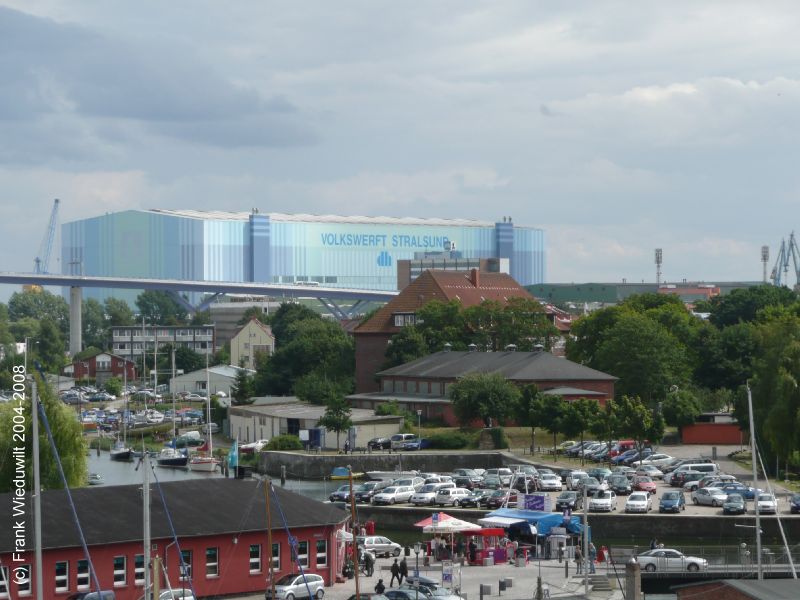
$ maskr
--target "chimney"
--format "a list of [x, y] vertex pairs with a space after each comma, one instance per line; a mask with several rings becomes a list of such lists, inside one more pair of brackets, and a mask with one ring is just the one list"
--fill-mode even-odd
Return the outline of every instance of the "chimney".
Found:
[[480, 288], [480, 274], [479, 269], [471, 269], [470, 274], [470, 278], [469, 276], [470, 281], [475, 288]]

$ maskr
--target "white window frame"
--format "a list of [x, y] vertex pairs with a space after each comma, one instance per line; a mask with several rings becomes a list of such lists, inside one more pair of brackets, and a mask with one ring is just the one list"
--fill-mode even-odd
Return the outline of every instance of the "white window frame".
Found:
[[[145, 582], [144, 555], [142, 554], [135, 554], [134, 557], [134, 586], [143, 586]], [[138, 566], [140, 562], [141, 566]]]
[[[186, 581], [192, 577], [192, 568], [193, 550], [182, 550], [178, 556], [179, 581]], [[181, 561], [181, 556], [184, 559]]]
[[[54, 572], [55, 592], [65, 592], [69, 591], [69, 561], [56, 561]], [[64, 565], [64, 575], [58, 575], [58, 569], [59, 565]]]
[[[327, 556], [327, 551], [328, 545], [326, 539], [317, 539], [315, 543], [315, 563], [317, 567], [327, 567], [328, 563]], [[320, 544], [324, 545], [323, 546], [323, 550], [324, 551], [320, 552]]]
[[[81, 591], [90, 590], [90, 573], [88, 560], [84, 559], [79, 559], [76, 563], [76, 590]], [[82, 566], [86, 568], [82, 570]]]
[[[297, 552], [297, 561], [299, 565], [305, 568], [309, 567], [309, 545], [308, 541], [298, 541]], [[302, 552], [302, 548], [305, 543], [305, 553]]]
[[[253, 574], [260, 573], [262, 569], [262, 548], [261, 544], [251, 544], [249, 548], [249, 573]], [[253, 557], [254, 550], [255, 548], [257, 556]]]
[[9, 599], [9, 578], [10, 576], [9, 567], [0, 565], [0, 599]]
[[17, 589], [19, 597], [31, 596], [32, 592], [32, 584], [31, 580], [32, 576], [32, 564], [22, 564], [19, 568], [27, 571], [28, 575], [27, 581], [21, 583], [17, 583]]
[[[112, 561], [113, 569], [113, 587], [123, 587], [127, 585], [127, 555], [119, 555], [113, 557]], [[117, 559], [122, 559], [122, 569], [117, 568]], [[121, 576], [120, 580], [117, 579]]]
[[271, 550], [272, 554], [272, 567], [273, 571], [280, 571], [281, 567], [281, 546], [280, 542], [275, 542], [271, 545], [273, 546]]
[[[207, 547], [205, 553], [205, 572], [206, 578], [219, 578], [219, 547]], [[214, 561], [209, 561], [209, 551], [213, 551], [214, 555]]]

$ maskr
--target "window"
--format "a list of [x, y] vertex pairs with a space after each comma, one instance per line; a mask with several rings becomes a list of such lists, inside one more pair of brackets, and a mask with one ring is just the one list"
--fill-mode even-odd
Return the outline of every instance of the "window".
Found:
[[89, 565], [87, 559], [81, 559], [77, 561], [76, 570], [77, 574], [76, 578], [77, 590], [80, 591], [89, 589], [90, 583]]
[[60, 561], [55, 563], [55, 591], [58, 592], [69, 591], [69, 580], [68, 561]]
[[144, 554], [136, 554], [134, 557], [134, 582], [136, 586], [143, 586], [145, 581], [144, 564]]
[[115, 587], [124, 586], [127, 584], [126, 567], [126, 556], [115, 556], [113, 560], [114, 570], [113, 574]]
[[303, 567], [308, 567], [308, 541], [302, 541], [298, 543], [297, 556], [298, 564]]
[[245, 342], [243, 345], [245, 350], [249, 350], [250, 346], [250, 344], [249, 342]]
[[394, 322], [394, 326], [398, 327], [402, 327], [408, 325], [414, 325], [416, 322], [416, 315], [413, 313], [397, 313], [393, 315]]
[[31, 584], [31, 564], [25, 564], [20, 566], [15, 580], [17, 583], [18, 594], [21, 596], [30, 596], [32, 587]]
[[206, 577], [216, 577], [219, 575], [218, 564], [218, 547], [210, 547], [206, 549]]
[[281, 566], [280, 543], [272, 543], [272, 567], [273, 571], [280, 571]]
[[261, 572], [261, 544], [254, 544], [249, 546], [249, 569], [250, 573], [257, 573]]
[[8, 567], [0, 566], [0, 598], [6, 599], [9, 598], [9, 592], [7, 583], [9, 580], [9, 571]]
[[190, 578], [192, 574], [192, 550], [182, 550], [181, 553], [182, 564], [179, 565], [180, 580], [186, 580]]
[[316, 567], [322, 567], [327, 566], [327, 540], [316, 540]]

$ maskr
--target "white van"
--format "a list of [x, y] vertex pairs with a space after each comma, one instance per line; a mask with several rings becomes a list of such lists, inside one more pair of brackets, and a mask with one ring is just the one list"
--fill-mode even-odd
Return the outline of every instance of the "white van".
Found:
[[460, 504], [466, 497], [471, 495], [470, 491], [464, 488], [444, 488], [438, 490], [435, 499], [435, 504], [443, 506], [449, 505], [456, 507], [460, 505]]
[[396, 434], [391, 436], [391, 449], [395, 450], [402, 449], [406, 442], [415, 441], [418, 437], [414, 434], [407, 434]]
[[673, 480], [677, 473], [688, 471], [695, 471], [707, 474], [719, 474], [719, 466], [715, 463], [692, 463], [690, 464], [683, 464], [669, 474], [670, 479], [668, 483], [671, 485]]

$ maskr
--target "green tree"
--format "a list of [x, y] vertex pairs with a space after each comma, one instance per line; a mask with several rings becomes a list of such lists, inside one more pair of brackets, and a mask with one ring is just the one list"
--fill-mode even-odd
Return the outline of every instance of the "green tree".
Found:
[[764, 284], [744, 289], [736, 289], [727, 294], [714, 297], [711, 301], [711, 312], [710, 319], [713, 324], [721, 328], [736, 324], [740, 322], [750, 322], [755, 321], [760, 311], [770, 306], [788, 306], [797, 301], [797, 294], [787, 288]]
[[[199, 353], [184, 345], [178, 345], [175, 350], [175, 362], [176, 370], [183, 370], [184, 373], [190, 373], [204, 368], [206, 363], [205, 355]], [[168, 352], [163, 354], [168, 357], [171, 363], [171, 357]], [[171, 364], [170, 369], [171, 372]]]
[[82, 306], [82, 317], [83, 341], [86, 346], [93, 346], [99, 348], [108, 348], [109, 342], [105, 322], [105, 315], [103, 307], [97, 300], [91, 298], [83, 301]]
[[252, 404], [255, 400], [253, 392], [253, 379], [251, 374], [240, 364], [239, 368], [236, 373], [235, 381], [231, 390], [231, 405], [245, 405]]
[[[561, 421], [561, 428], [563, 433], [569, 437], [579, 436], [581, 443], [583, 443], [585, 432], [593, 426], [599, 412], [599, 406], [596, 401], [583, 398], [578, 399], [567, 403]], [[583, 454], [580, 459], [583, 465]]]
[[106, 392], [115, 396], [121, 396], [123, 389], [123, 384], [122, 380], [118, 377], [110, 377], [105, 383], [104, 387]]
[[342, 397], [349, 391], [341, 380], [328, 378], [317, 372], [312, 371], [296, 380], [293, 391], [295, 396], [304, 401], [318, 405], [328, 405], [334, 398]]
[[466, 326], [463, 315], [461, 302], [455, 301], [443, 302], [434, 300], [427, 303], [417, 311], [417, 322], [415, 326], [422, 334], [427, 343], [429, 352], [437, 352], [442, 350], [448, 342], [454, 350], [465, 350], [469, 343]]
[[193, 314], [190, 321], [189, 320], [189, 325], [194, 326], [201, 326], [212, 322], [212, 318], [210, 310], [205, 310], [203, 311], [198, 311]]
[[687, 425], [693, 424], [702, 411], [698, 398], [691, 390], [685, 389], [681, 389], [670, 392], [663, 403], [663, 414], [666, 424], [678, 427], [679, 432]]
[[251, 306], [246, 309], [236, 325], [242, 326], [248, 323], [253, 317], [265, 324], [269, 324], [270, 318], [268, 314], [264, 312], [262, 308], [258, 306]]
[[617, 414], [619, 419], [619, 435], [633, 439], [637, 450], [640, 454], [648, 443], [653, 444], [659, 443], [663, 437], [665, 424], [661, 414], [646, 406], [638, 397], [622, 396], [615, 401]]
[[535, 300], [523, 298], [511, 298], [504, 304], [493, 301], [485, 301], [481, 304], [463, 309], [463, 320], [472, 342], [481, 347], [489, 348], [494, 351], [499, 351], [511, 344], [516, 345], [519, 350], [530, 351], [539, 344], [549, 348], [558, 336], [558, 331], [550, 322], [541, 304]]
[[[61, 402], [48, 386], [43, 384], [36, 374], [40, 400], [46, 415], [64, 471], [67, 483], [71, 487], [79, 487], [87, 485], [87, 449], [82, 433], [81, 425], [75, 418], [74, 412], [65, 404]], [[20, 445], [13, 437], [15, 417], [24, 416], [25, 439], [30, 441], [32, 434], [30, 393], [20, 407], [17, 403], [7, 403], [0, 405], [0, 456], [11, 457], [13, 448]], [[59, 489], [63, 487], [57, 468], [56, 461], [44, 427], [40, 422], [39, 435], [41, 485], [43, 489]], [[14, 472], [17, 464], [11, 459], [0, 461], [0, 492], [12, 491]], [[32, 489], [33, 470], [31, 444], [25, 444], [25, 469], [27, 489]]]
[[700, 330], [696, 340], [696, 346], [699, 359], [695, 367], [693, 380], [699, 385], [713, 389], [723, 388], [734, 389], [742, 385], [753, 376], [753, 365], [757, 355], [756, 324], [741, 322], [718, 329], [710, 324]]
[[416, 327], [404, 327], [401, 331], [393, 336], [390, 341], [385, 352], [386, 360], [382, 368], [385, 369], [404, 364], [426, 355], [429, 353], [428, 346], [423, 334]]
[[352, 425], [351, 414], [351, 409], [346, 399], [342, 396], [330, 398], [324, 413], [317, 425], [321, 426], [330, 431], [336, 432], [337, 442], [337, 449], [340, 449], [340, 433], [347, 432]]
[[179, 304], [171, 294], [167, 292], [156, 290], [145, 290], [136, 298], [136, 305], [141, 316], [145, 318], [148, 323], [163, 325], [178, 325], [186, 322], [187, 318], [187, 312], [185, 308]]
[[65, 343], [60, 331], [55, 323], [48, 318], [40, 320], [40, 329], [36, 354], [40, 359], [43, 366], [48, 372], [59, 373], [62, 367], [66, 364], [65, 349]]
[[594, 420], [590, 426], [590, 430], [598, 439], [607, 443], [610, 447], [613, 440], [619, 437], [621, 427], [617, 404], [613, 399], [609, 399], [602, 408], [599, 409]]
[[270, 318], [269, 323], [276, 340], [276, 347], [279, 347], [292, 341], [298, 331], [291, 329], [294, 324], [305, 320], [322, 321], [321, 316], [306, 306], [296, 303], [284, 302]]
[[45, 290], [37, 291], [14, 292], [11, 297], [8, 305], [9, 321], [18, 321], [27, 318], [39, 320], [46, 319], [54, 323], [63, 337], [69, 333], [69, 307], [66, 301], [60, 296], [55, 295]]
[[104, 311], [108, 327], [119, 326], [129, 326], [135, 324], [135, 317], [133, 312], [125, 300], [110, 297], [105, 299], [104, 304]]
[[520, 389], [499, 374], [474, 373], [465, 376], [453, 384], [450, 389], [450, 397], [456, 417], [462, 426], [468, 426], [474, 419], [479, 419], [487, 425], [493, 420], [501, 424], [510, 416], [515, 407], [519, 405]]
[[23, 342], [26, 337], [36, 341], [39, 337], [40, 327], [39, 320], [31, 317], [26, 317], [19, 320], [10, 322], [9, 325], [9, 330], [15, 341]]

